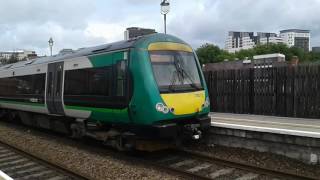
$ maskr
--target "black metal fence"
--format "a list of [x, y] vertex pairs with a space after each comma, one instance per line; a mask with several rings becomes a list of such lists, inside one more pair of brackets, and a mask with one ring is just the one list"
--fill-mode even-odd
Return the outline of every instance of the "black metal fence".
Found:
[[320, 65], [314, 66], [299, 65], [294, 67], [290, 66], [282, 67], [255, 68], [245, 69], [227, 70], [209, 71], [205, 72], [205, 75], [209, 91], [211, 102], [211, 110], [215, 112], [241, 113], [248, 114], [272, 115], [279, 116], [313, 118], [320, 118]]

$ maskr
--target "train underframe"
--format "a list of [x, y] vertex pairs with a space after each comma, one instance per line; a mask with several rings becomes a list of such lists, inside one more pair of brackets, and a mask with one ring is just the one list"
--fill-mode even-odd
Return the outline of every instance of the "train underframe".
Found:
[[33, 127], [51, 130], [55, 132], [66, 134], [72, 138], [79, 139], [86, 137], [90, 137], [103, 142], [106, 145], [121, 151], [135, 150], [148, 151], [154, 151], [171, 148], [179, 146], [186, 141], [192, 141], [199, 140], [208, 129], [209, 129], [211, 121], [208, 116], [196, 117], [198, 118], [169, 120], [157, 122], [152, 125], [145, 126], [128, 124], [104, 124], [94, 123], [84, 119], [78, 119], [62, 116], [56, 116], [20, 111], [2, 109], [0, 112], [0, 117], [5, 117], [11, 121], [19, 121], [24, 124]]

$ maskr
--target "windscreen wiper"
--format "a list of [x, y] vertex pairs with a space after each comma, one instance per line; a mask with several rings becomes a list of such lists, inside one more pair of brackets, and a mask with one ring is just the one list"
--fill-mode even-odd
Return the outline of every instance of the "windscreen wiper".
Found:
[[182, 84], [183, 82], [184, 76], [186, 76], [188, 80], [189, 80], [191, 84], [189, 84], [189, 85], [197, 90], [198, 90], [202, 89], [198, 87], [190, 76], [181, 65], [178, 61], [181, 61], [177, 59], [174, 62], [176, 68], [179, 73], [180, 71], [180, 73], [182, 77]]
[[190, 82], [192, 84], [189, 84], [189, 85], [197, 90], [198, 90], [202, 89], [198, 87], [188, 73], [183, 69], [181, 69], [181, 70], [183, 74], [184, 75], [185, 75]]
[[177, 73], [178, 75], [177, 71], [174, 71], [171, 79], [170, 85], [168, 86], [168, 90], [172, 92], [174, 92], [175, 91], [173, 87], [175, 83], [177, 78]]

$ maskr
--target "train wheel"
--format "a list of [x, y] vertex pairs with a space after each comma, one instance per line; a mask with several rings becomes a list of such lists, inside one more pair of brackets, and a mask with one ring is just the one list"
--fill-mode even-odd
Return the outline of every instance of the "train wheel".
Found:
[[6, 121], [15, 122], [20, 122], [21, 118], [18, 114], [17, 112], [13, 111], [9, 111], [11, 110], [7, 111], [6, 116], [5, 114], [5, 119]]
[[83, 120], [77, 120], [73, 123], [72, 123], [70, 127], [71, 131], [71, 137], [77, 139], [79, 139], [85, 136], [86, 134], [86, 128], [85, 121]]
[[117, 136], [119, 137], [116, 137], [115, 142], [115, 146], [118, 151], [125, 151], [126, 149], [124, 146], [124, 140], [121, 136]]
[[7, 111], [3, 110], [5, 109], [0, 109], [0, 118], [2, 121], [3, 117], [4, 119], [7, 114]]

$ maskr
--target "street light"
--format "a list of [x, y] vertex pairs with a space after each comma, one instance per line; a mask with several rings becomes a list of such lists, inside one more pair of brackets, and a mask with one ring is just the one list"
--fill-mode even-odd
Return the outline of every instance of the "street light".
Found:
[[170, 9], [170, 5], [169, 0], [163, 0], [160, 5], [161, 7], [161, 14], [165, 15], [164, 16], [164, 29], [166, 35], [166, 15], [169, 13]]
[[50, 56], [52, 56], [52, 49], [54, 41], [53, 40], [51, 36], [49, 40], [50, 41], [48, 41], [50, 49]]

